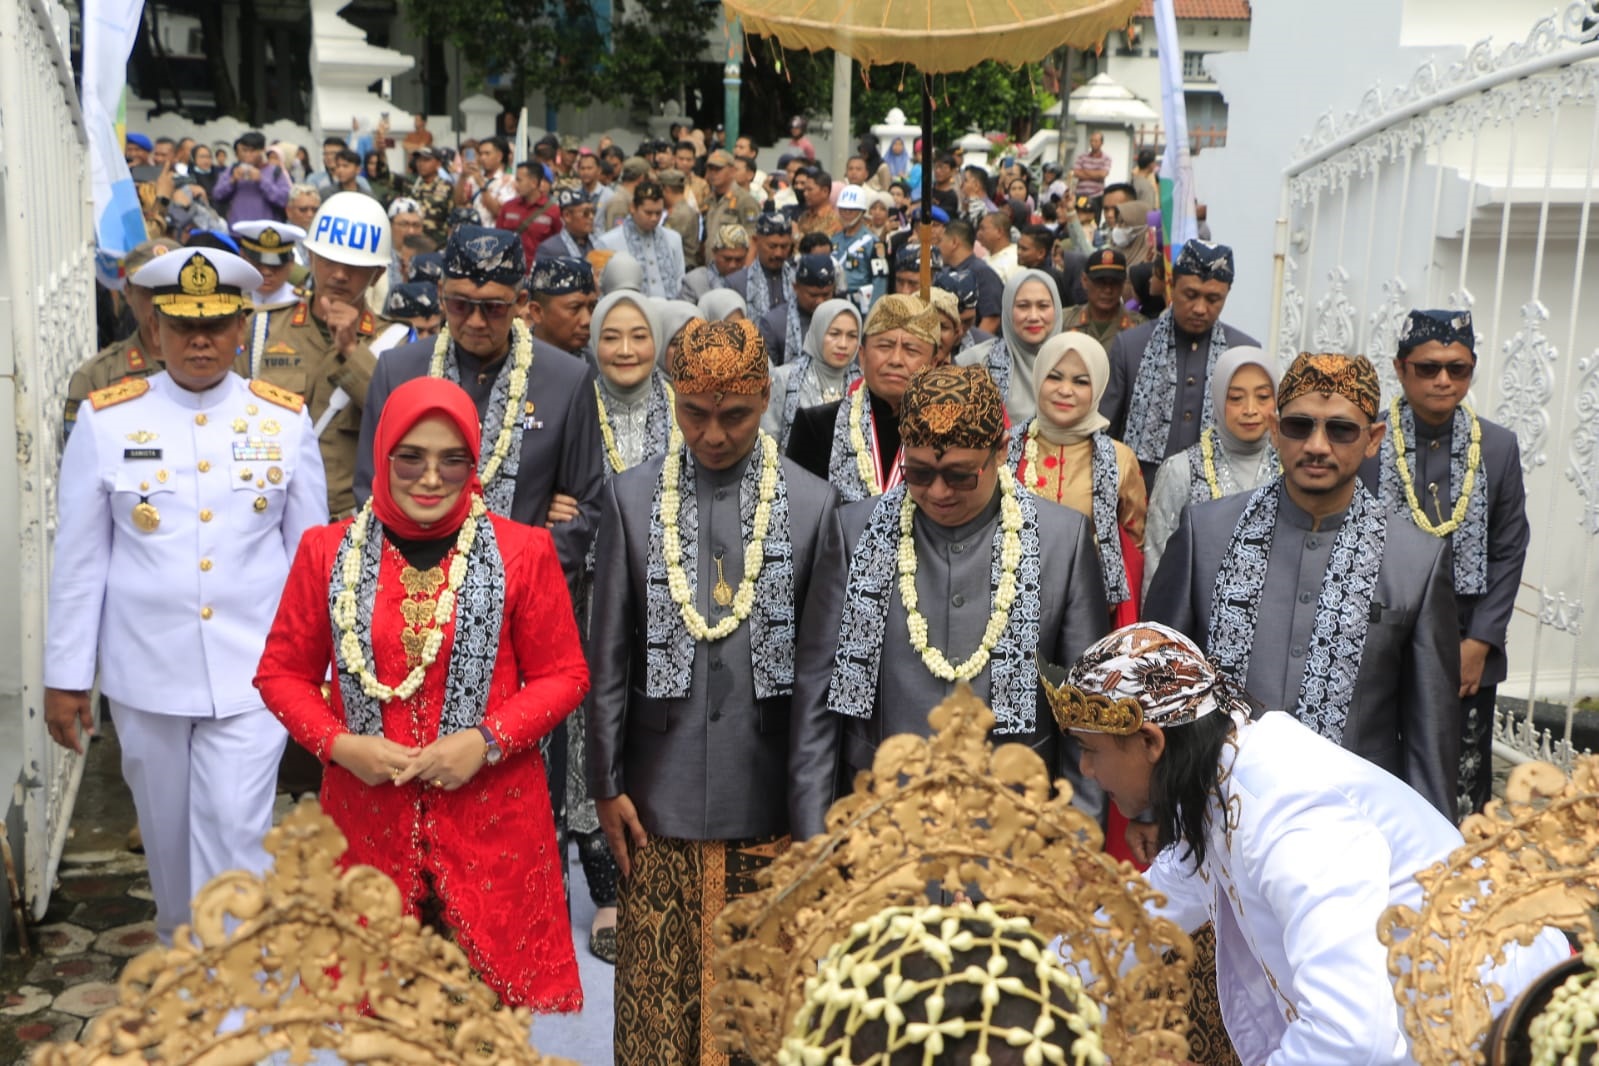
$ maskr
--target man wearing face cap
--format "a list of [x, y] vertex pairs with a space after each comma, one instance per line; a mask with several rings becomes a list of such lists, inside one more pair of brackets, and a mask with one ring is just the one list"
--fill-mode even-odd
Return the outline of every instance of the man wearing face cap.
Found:
[[900, 411], [904, 482], [875, 499], [847, 505], [840, 511], [845, 545], [822, 556], [796, 654], [794, 746], [789, 761], [790, 815], [797, 838], [820, 833], [827, 808], [873, 760], [881, 743], [898, 733], [928, 734], [926, 711], [949, 696], [959, 682], [968, 682], [995, 713], [994, 743], [1023, 743], [1034, 749], [1055, 772], [1072, 780], [1078, 801], [1098, 816], [1103, 805], [1099, 791], [1080, 787], [1075, 749], [1061, 739], [1038, 684], [1035, 655], [1073, 660], [1107, 628], [1108, 610], [1092, 528], [1080, 515], [1019, 488], [1005, 460], [1006, 416], [1000, 391], [982, 367], [942, 366], [922, 371], [910, 381]]
[[554, 200], [559, 212], [562, 225], [558, 232], [542, 241], [538, 246], [535, 258], [539, 260], [559, 257], [585, 259], [594, 248], [592, 238], [595, 219], [595, 204], [580, 188], [563, 188], [554, 193]]
[[1182, 514], [1145, 599], [1144, 616], [1194, 636], [1222, 671], [1272, 709], [1287, 710], [1318, 732], [1399, 777], [1450, 818], [1455, 814], [1461, 727], [1458, 692], [1460, 650], [1449, 545], [1394, 515], [1357, 477], [1362, 461], [1377, 455], [1387, 428], [1377, 420], [1380, 389], [1374, 367], [1362, 356], [1302, 353], [1282, 377], [1270, 422], [1283, 473], [1248, 493], [1190, 505]]
[[846, 503], [875, 497], [899, 484], [903, 457], [900, 434], [901, 403], [913, 375], [933, 364], [941, 337], [936, 311], [913, 295], [890, 294], [877, 301], [863, 326], [859, 360], [862, 377], [851, 385], [843, 400], [796, 411], [790, 436], [787, 455], [808, 471], [831, 482]]
[[44, 666], [45, 721], [55, 742], [81, 753], [93, 723], [90, 693], [96, 682], [109, 702], [149, 864], [158, 935], [165, 944], [190, 917], [190, 900], [210, 879], [229, 870], [263, 871], [270, 863], [261, 841], [271, 825], [277, 769], [287, 736], [250, 683], [301, 535], [328, 520], [321, 456], [300, 396], [232, 372], [258, 272], [237, 255], [210, 249], [183, 249], [152, 258], [131, 279], [152, 301], [150, 358], [165, 368], [151, 377], [124, 380], [88, 395], [63, 456]]
[[1492, 728], [1497, 686], [1507, 676], [1506, 639], [1530, 539], [1519, 445], [1514, 432], [1480, 417], [1464, 402], [1476, 367], [1475, 335], [1469, 310], [1412, 310], [1401, 329], [1394, 365], [1403, 393], [1385, 411], [1388, 428], [1379, 457], [1364, 464], [1361, 475], [1368, 486], [1377, 484], [1387, 504], [1424, 532], [1451, 544], [1460, 636], [1461, 673], [1460, 688], [1465, 734], [1461, 755], [1460, 817], [1481, 809], [1492, 793]]
[[372, 441], [384, 401], [401, 382], [428, 374], [459, 383], [473, 399], [483, 421], [483, 454], [480, 466], [486, 503], [492, 511], [530, 525], [546, 525], [556, 492], [576, 500], [578, 514], [551, 527], [568, 584], [575, 587], [592, 539], [602, 481], [600, 435], [592, 397], [592, 370], [565, 351], [536, 340], [518, 318], [529, 296], [524, 286], [526, 262], [521, 242], [515, 232], [463, 225], [453, 233], [445, 252], [445, 279], [440, 293], [446, 328], [437, 338], [406, 345], [384, 356], [369, 385], [356, 479], [356, 496], [363, 501], [369, 496], [373, 469]]
[[606, 482], [596, 550], [587, 761], [589, 788], [621, 872], [616, 970], [615, 1061], [622, 1066], [726, 1062], [710, 1035], [709, 933], [725, 902], [753, 890], [755, 875], [788, 845], [789, 706], [795, 682], [794, 637], [811, 628], [807, 604], [812, 568], [841, 548], [834, 491], [778, 454], [776, 442], [758, 429], [770, 392], [766, 352], [752, 321], [693, 322], [668, 362], [679, 434], [665, 456], [645, 461]]
[[1193, 238], [1183, 248], [1172, 269], [1171, 306], [1153, 321], [1119, 331], [1109, 348], [1111, 378], [1100, 404], [1100, 412], [1111, 421], [1109, 433], [1128, 444], [1138, 457], [1148, 485], [1152, 485], [1160, 461], [1196, 443], [1202, 431], [1214, 425], [1219, 416], [1211, 404], [1209, 382], [1216, 360], [1229, 348], [1239, 346], [1259, 347], [1258, 342], [1220, 319], [1235, 275], [1235, 259], [1230, 247]]
[[831, 256], [824, 253], [802, 255], [795, 265], [792, 301], [775, 306], [756, 319], [769, 355], [774, 365], [780, 365], [799, 355], [812, 315], [818, 306], [835, 295], [838, 274], [837, 265]]
[[758, 217], [755, 224], [755, 259], [744, 268], [728, 278], [728, 285], [745, 297], [751, 319], [758, 321], [773, 308], [792, 301], [796, 266], [793, 257], [795, 242], [792, 226], [786, 216], [777, 212], [767, 212]]

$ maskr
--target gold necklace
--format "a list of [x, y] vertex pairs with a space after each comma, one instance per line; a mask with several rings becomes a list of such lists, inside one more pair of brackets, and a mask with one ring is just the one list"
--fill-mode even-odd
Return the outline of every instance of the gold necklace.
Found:
[[[1466, 469], [1459, 494], [1449, 519], [1435, 524], [1429, 519], [1417, 494], [1407, 455], [1407, 445], [1403, 430], [1400, 402], [1396, 397], [1390, 405], [1388, 424], [1393, 434], [1397, 473], [1404, 490], [1412, 518], [1419, 529], [1438, 537], [1448, 537], [1459, 528], [1468, 509], [1481, 463], [1481, 434], [1480, 423], [1472, 409], [1463, 403], [1461, 407], [1470, 420], [1470, 441], [1468, 449]], [[1435, 506], [1439, 507], [1439, 518], [1443, 518], [1434, 488]]]

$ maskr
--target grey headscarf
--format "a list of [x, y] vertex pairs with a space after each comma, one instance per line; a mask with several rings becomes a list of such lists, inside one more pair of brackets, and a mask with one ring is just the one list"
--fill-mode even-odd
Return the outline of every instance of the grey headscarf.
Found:
[[643, 291], [643, 273], [641, 265], [634, 257], [625, 252], [616, 252], [608, 260], [602, 272], [599, 283], [601, 294], [606, 295], [622, 290]]
[[734, 290], [726, 287], [712, 290], [699, 298], [698, 307], [700, 316], [709, 322], [726, 320], [736, 311], [748, 317], [748, 307], [744, 297]]
[[1249, 346], [1237, 346], [1228, 349], [1218, 358], [1211, 377], [1210, 386], [1213, 409], [1216, 413], [1216, 429], [1226, 451], [1242, 455], [1256, 455], [1270, 445], [1270, 434], [1265, 434], [1255, 442], [1242, 441], [1229, 431], [1225, 424], [1226, 397], [1234, 375], [1244, 366], [1257, 366], [1266, 373], [1275, 394], [1281, 375], [1276, 363], [1261, 348]]
[[664, 371], [667, 350], [673, 338], [692, 320], [700, 316], [697, 306], [688, 302], [674, 299], [658, 299], [653, 301], [656, 311], [654, 321], [661, 327], [656, 335], [658, 366]]
[[[632, 304], [642, 313], [649, 327], [653, 345], [658, 346], [658, 338], [661, 328], [654, 300], [633, 290], [620, 290], [600, 298], [593, 313], [591, 328], [591, 344], [597, 353], [600, 336], [605, 320], [616, 307], [623, 303]], [[636, 386], [624, 389], [611, 382], [601, 369], [598, 379], [605, 392], [622, 402], [630, 405], [637, 402], [647, 394], [651, 386], [651, 379], [648, 375]]]
[[[1006, 404], [1013, 420], [1019, 422], [1032, 417], [1036, 408], [1035, 366], [1038, 353], [1043, 344], [1061, 332], [1061, 302], [1057, 285], [1051, 275], [1039, 270], [1029, 269], [1016, 272], [1005, 284], [1002, 302], [1001, 327], [1002, 337], [1010, 356], [1010, 379]], [[1049, 293], [1055, 308], [1054, 318], [1044, 337], [1037, 344], [1027, 344], [1020, 336], [1013, 323], [1012, 308], [1022, 286], [1031, 281], [1037, 281], [1043, 284]]]
[[804, 354], [808, 357], [811, 370], [824, 386], [842, 389], [849, 375], [849, 366], [832, 368], [822, 356], [826, 332], [839, 315], [848, 313], [853, 316], [858, 332], [863, 328], [863, 316], [852, 301], [841, 299], [832, 299], [821, 303], [813, 313], [812, 319], [803, 343]]

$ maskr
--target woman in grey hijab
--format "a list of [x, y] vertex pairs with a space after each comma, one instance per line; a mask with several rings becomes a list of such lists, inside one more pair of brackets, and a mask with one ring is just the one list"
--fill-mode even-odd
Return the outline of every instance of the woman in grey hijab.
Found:
[[858, 360], [863, 325], [862, 314], [851, 300], [833, 299], [824, 302], [814, 311], [799, 358], [772, 369], [769, 406], [762, 419], [762, 428], [778, 440], [780, 447], [786, 449], [795, 414], [800, 409], [834, 402], [843, 398], [850, 384], [861, 376]]
[[612, 255], [603, 268], [599, 284], [601, 295], [609, 295], [615, 292], [627, 290], [643, 292], [643, 273], [641, 265], [634, 257], [625, 252], [617, 252]]
[[713, 289], [698, 299], [699, 316], [710, 322], [728, 320], [737, 317], [748, 317], [747, 303], [742, 295], [730, 288]]
[[653, 303], [655, 308], [655, 319], [660, 328], [656, 338], [658, 353], [658, 367], [664, 371], [667, 365], [668, 356], [675, 347], [678, 336], [689, 322], [701, 316], [696, 305], [688, 302], [674, 299], [655, 299]]
[[1268, 419], [1275, 410], [1275, 396], [1280, 373], [1275, 361], [1257, 347], [1241, 346], [1230, 348], [1218, 358], [1210, 383], [1213, 408], [1219, 415], [1217, 424], [1203, 433], [1199, 442], [1161, 462], [1150, 497], [1145, 535], [1145, 588], [1149, 585], [1169, 537], [1175, 531], [1183, 508], [1192, 503], [1252, 490], [1279, 473], [1280, 465], [1269, 437]]
[[598, 372], [596, 396], [607, 458], [604, 470], [608, 477], [665, 452], [671, 416], [670, 392], [663, 372], [657, 366], [659, 339], [662, 329], [656, 300], [625, 289], [603, 297], [596, 306], [590, 331]]
[[960, 353], [954, 361], [960, 366], [985, 365], [1004, 396], [1012, 425], [1019, 425], [1035, 416], [1037, 388], [1034, 369], [1039, 350], [1045, 342], [1061, 331], [1061, 304], [1058, 289], [1053, 278], [1043, 271], [1030, 269], [1016, 272], [1005, 284], [1002, 303], [1001, 336]]

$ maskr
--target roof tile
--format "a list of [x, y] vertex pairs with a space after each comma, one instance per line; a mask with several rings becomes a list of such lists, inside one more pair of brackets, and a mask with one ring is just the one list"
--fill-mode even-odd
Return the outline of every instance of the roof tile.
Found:
[[[1249, 0], [1174, 0], [1175, 16], [1180, 19], [1250, 20], [1252, 16]], [[1152, 18], [1153, 0], [1142, 0], [1135, 18]]]

